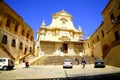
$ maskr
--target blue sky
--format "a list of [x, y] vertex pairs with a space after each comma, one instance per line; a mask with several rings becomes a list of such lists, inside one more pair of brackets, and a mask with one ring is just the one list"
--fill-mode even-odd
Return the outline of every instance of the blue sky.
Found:
[[94, 33], [94, 32], [99, 26], [103, 20], [102, 15], [101, 13], [109, 1], [110, 0], [4, 0], [11, 8], [21, 16], [24, 20], [34, 31], [34, 37], [36, 40], [36, 33], [40, 27], [42, 23], [43, 19], [46, 23], [46, 25], [49, 25], [52, 21], [52, 14], [53, 14], [62, 10], [63, 9], [67, 12], [73, 16], [73, 22], [76, 29], [78, 29], [79, 24], [81, 26], [85, 37]]

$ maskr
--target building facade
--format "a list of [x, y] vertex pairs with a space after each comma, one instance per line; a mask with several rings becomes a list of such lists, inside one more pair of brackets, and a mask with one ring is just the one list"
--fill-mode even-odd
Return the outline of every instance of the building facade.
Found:
[[73, 24], [73, 20], [72, 16], [68, 13], [66, 11], [62, 10], [62, 11], [56, 13], [52, 15], [52, 22], [51, 24], [47, 26], [43, 20], [43, 22], [41, 26], [40, 27], [39, 31], [37, 33], [37, 39], [35, 49], [35, 54], [38, 55], [59, 55], [64, 56], [62, 55], [67, 55], [80, 54], [78, 53], [83, 52], [83, 41], [82, 36], [83, 38], [83, 33], [81, 27], [79, 26], [78, 30], [76, 30]]
[[120, 0], [110, 0], [108, 4], [106, 6], [102, 12], [103, 20], [103, 21], [98, 28], [90, 38], [86, 40], [85, 45], [84, 43], [85, 51], [86, 54], [94, 56], [96, 58], [104, 58], [104, 59], [106, 63], [107, 64], [115, 66], [119, 66], [120, 68], [120, 61], [119, 63], [120, 59]]
[[33, 54], [33, 52], [34, 46], [33, 48], [34, 42], [34, 32], [30, 27], [29, 25], [25, 23], [23, 19], [12, 9], [4, 2], [1, 0], [0, 1], [0, 57], [7, 57], [12, 59], [17, 63], [19, 63], [22, 58], [25, 58], [23, 57], [30, 55], [28, 54]]

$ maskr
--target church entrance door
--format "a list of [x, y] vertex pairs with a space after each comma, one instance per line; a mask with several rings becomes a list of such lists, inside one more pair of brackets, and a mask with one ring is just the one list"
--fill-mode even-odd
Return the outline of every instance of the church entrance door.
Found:
[[63, 51], [64, 53], [68, 53], [68, 44], [67, 43], [63, 43]]

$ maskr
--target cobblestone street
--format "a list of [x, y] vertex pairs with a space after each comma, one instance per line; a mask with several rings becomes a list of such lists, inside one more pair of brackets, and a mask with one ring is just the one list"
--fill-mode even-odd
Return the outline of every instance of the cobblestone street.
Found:
[[11, 70], [5, 71], [0, 70], [0, 80], [4, 80], [19, 79], [43, 79], [48, 78], [46, 79], [55, 78], [67, 78], [71, 77], [84, 76], [96, 75], [100, 74], [99, 75], [111, 73], [120, 73], [120, 68], [109, 66], [104, 67], [106, 68], [93, 68], [93, 64], [89, 65], [90, 64], [86, 65], [85, 69], [82, 68], [81, 65], [74, 65], [72, 69], [71, 68], [69, 69], [63, 69], [62, 65], [54, 65], [38, 66], [31, 66], [28, 68], [22, 68], [21, 66], [17, 66], [13, 69], [15, 70]]

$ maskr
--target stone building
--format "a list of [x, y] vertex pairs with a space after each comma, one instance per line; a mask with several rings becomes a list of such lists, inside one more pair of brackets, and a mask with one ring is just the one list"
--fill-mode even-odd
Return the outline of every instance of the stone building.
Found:
[[78, 53], [83, 52], [83, 41], [82, 36], [83, 38], [83, 33], [81, 28], [80, 25], [78, 29], [75, 29], [74, 25], [73, 24], [73, 20], [72, 16], [68, 13], [66, 11], [62, 10], [62, 11], [56, 13], [52, 15], [52, 22], [51, 24], [47, 26], [43, 20], [43, 22], [41, 26], [40, 27], [39, 31], [37, 33], [37, 39], [35, 49], [35, 54], [36, 56], [41, 55], [61, 55], [61, 56], [65, 55], [69, 55], [80, 54]]
[[110, 0], [108, 4], [106, 6], [102, 12], [103, 20], [103, 21], [97, 29], [90, 38], [86, 40], [84, 45], [85, 49], [85, 52], [86, 54], [94, 56], [96, 58], [104, 58], [104, 59], [106, 63], [107, 64], [115, 66], [119, 66], [120, 68], [120, 0]]
[[19, 63], [22, 59], [23, 58], [29, 55], [30, 53], [32, 56], [33, 52], [34, 46], [33, 48], [34, 42], [34, 32], [27, 23], [25, 23], [23, 19], [12, 9], [4, 2], [1, 0], [0, 1], [0, 57], [8, 57], [12, 59], [17, 63]]

